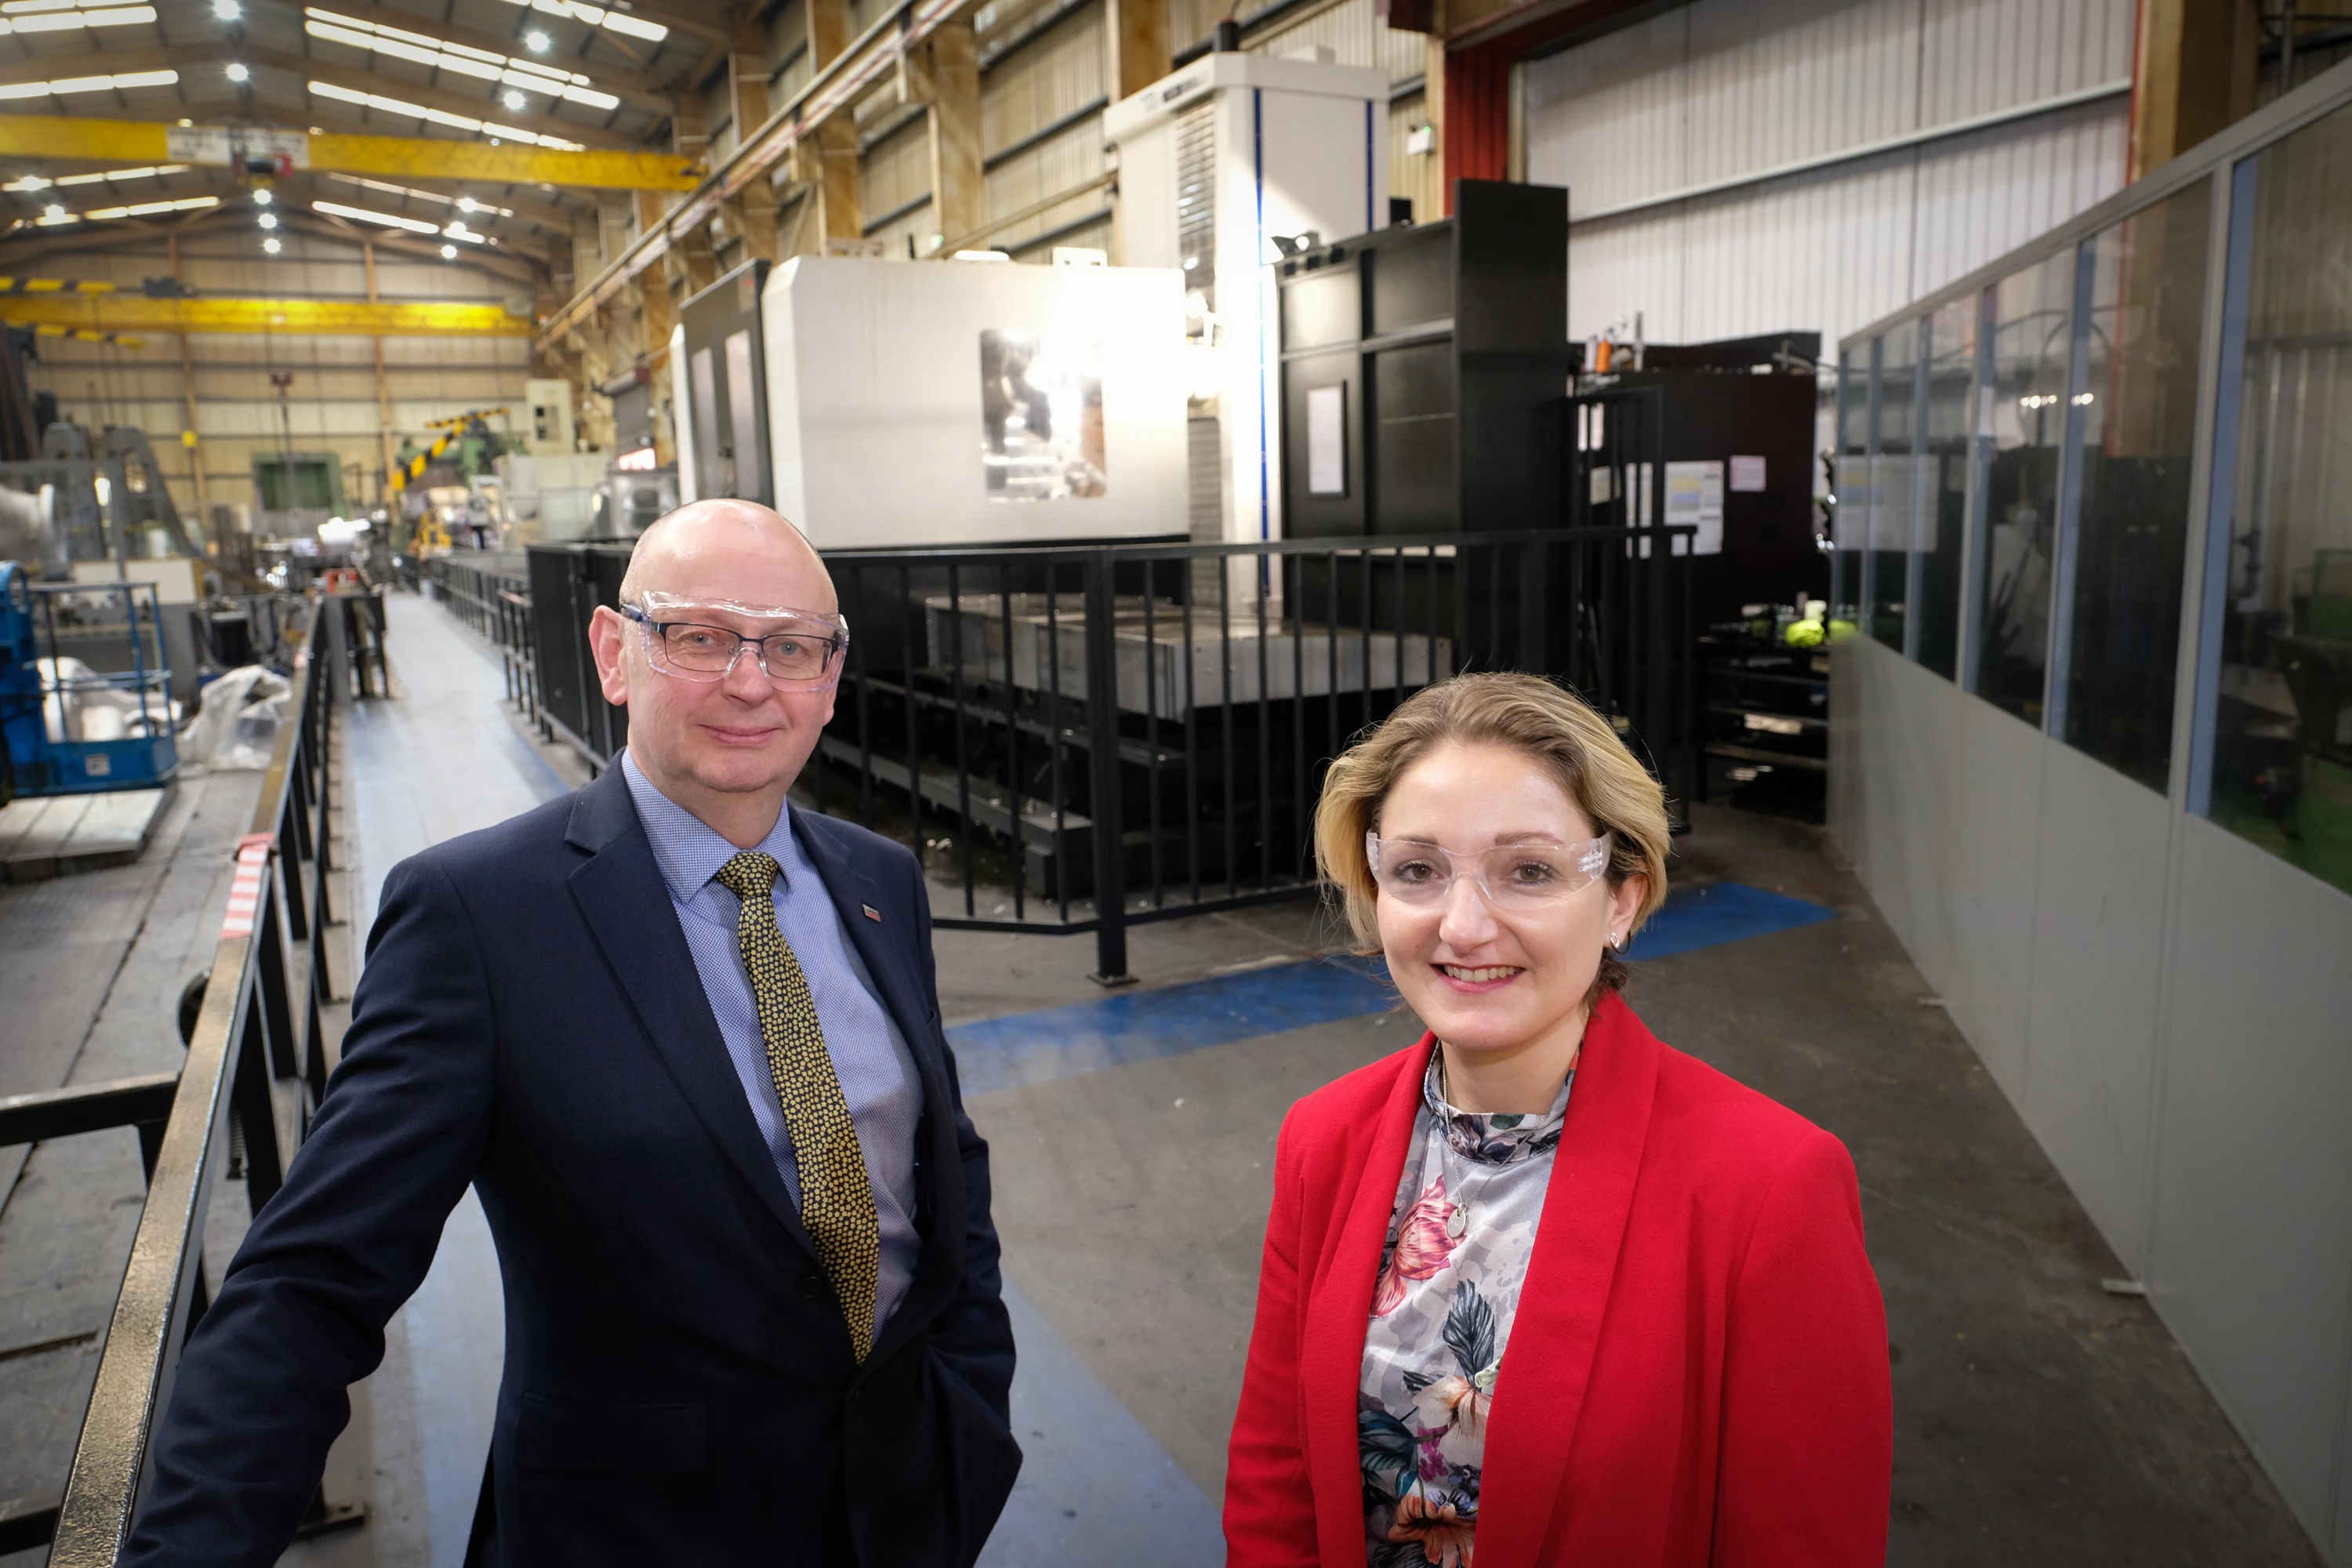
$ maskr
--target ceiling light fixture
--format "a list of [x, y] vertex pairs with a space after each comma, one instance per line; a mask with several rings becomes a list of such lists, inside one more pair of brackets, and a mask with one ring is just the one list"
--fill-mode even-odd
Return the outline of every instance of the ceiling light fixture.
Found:
[[168, 69], [155, 71], [92, 76], [0, 85], [0, 100], [13, 100], [154, 86], [172, 86], [179, 81], [177, 70]]
[[45, 0], [14, 0], [0, 7], [0, 35], [36, 33], [155, 22], [158, 15], [151, 5], [120, 5], [100, 8], [83, 9]]
[[501, 100], [509, 111], [521, 112], [526, 107], [526, 98], [520, 89], [509, 89], [502, 94]]
[[258, 205], [267, 206], [273, 201], [273, 195], [271, 191], [266, 188], [255, 190], [253, 196], [255, 203]]
[[206, 196], [169, 199], [89, 210], [79, 213], [69, 212], [62, 205], [51, 204], [37, 222], [37, 226], [53, 226], [89, 221], [107, 221], [211, 208], [219, 205], [219, 197]]
[[274, 213], [265, 212], [259, 216], [258, 221], [259, 226], [266, 230], [276, 229], [278, 226], [278, 219]]
[[212, 12], [216, 20], [233, 22], [241, 18], [242, 9], [239, 0], [213, 0]]
[[441, 254], [444, 259], [455, 259], [458, 253], [456, 245], [445, 244], [441, 247]]
[[[615, 94], [600, 89], [583, 74], [570, 72], [534, 60], [491, 52], [312, 6], [305, 8], [305, 32], [313, 37], [493, 84], [538, 91], [601, 110], [615, 109], [620, 101]], [[1, 6], [17, 0], [0, 0]]]
[[478, 204], [471, 196], [462, 196], [457, 199], [456, 205], [459, 211], [469, 214], [475, 212], [478, 208]]
[[628, 36], [654, 41], [664, 39], [670, 29], [663, 25], [644, 20], [622, 12], [609, 10], [581, 0], [509, 0], [509, 4], [564, 16]]
[[263, 249], [267, 254], [275, 255], [278, 254], [282, 247], [280, 240], [274, 237], [268, 237], [263, 241]]
[[438, 235], [441, 226], [423, 220], [329, 202], [314, 200], [310, 205], [314, 210], [330, 216], [374, 223], [423, 235]]
[[525, 41], [527, 48], [535, 53], [546, 53], [551, 48], [551, 41], [548, 34], [542, 31], [533, 30], [526, 35]]
[[[537, 134], [378, 95], [353, 90], [313, 79], [307, 82], [307, 90], [314, 96], [366, 106], [378, 110], [484, 134], [497, 146], [499, 137], [563, 151], [584, 151], [583, 144], [551, 136]], [[8, 96], [10, 89], [0, 89], [0, 97]]]
[[226, 67], [226, 73], [230, 82], [242, 84], [247, 82], [250, 77], [249, 68], [241, 62], [233, 62]]

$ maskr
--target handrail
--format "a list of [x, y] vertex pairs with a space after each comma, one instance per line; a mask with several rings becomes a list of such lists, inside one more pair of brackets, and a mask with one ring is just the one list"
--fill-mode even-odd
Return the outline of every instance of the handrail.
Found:
[[[332, 916], [329, 896], [331, 782], [327, 765], [335, 685], [308, 647], [298, 658], [292, 710], [281, 728], [247, 837], [243, 840], [223, 931], [152, 1169], [151, 1181], [57, 1521], [49, 1563], [58, 1568], [110, 1568], [128, 1541], [149, 1467], [154, 1422], [168, 1406], [181, 1349], [203, 1307], [202, 1245], [212, 1191], [229, 1156], [231, 1109], [241, 1123], [249, 1205], [257, 1213], [282, 1183], [284, 1168], [272, 1080], [293, 1080], [299, 1107], [291, 1128], [298, 1143], [326, 1080], [320, 1004], [331, 992], [322, 935]], [[111, 1086], [132, 1121], [155, 1109], [156, 1086], [142, 1079]], [[0, 1106], [0, 1113], [69, 1115], [68, 1104], [27, 1106], [25, 1097]]]

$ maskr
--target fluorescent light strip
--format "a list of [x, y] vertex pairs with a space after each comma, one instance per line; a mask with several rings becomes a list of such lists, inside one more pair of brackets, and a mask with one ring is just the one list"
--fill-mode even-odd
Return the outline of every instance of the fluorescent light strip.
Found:
[[609, 10], [575, 0], [508, 0], [512, 4], [563, 18], [576, 20], [627, 36], [655, 41], [666, 38], [668, 31], [666, 26], [642, 20], [625, 13]]
[[596, 89], [588, 77], [473, 48], [310, 7], [306, 9], [305, 32], [319, 38], [488, 81], [557, 97], [602, 110], [617, 108], [618, 96]]
[[[43, 180], [42, 184], [53, 184], [62, 187], [142, 177], [157, 177], [187, 171], [188, 165], [170, 164], [159, 166], [151, 166], [55, 177], [54, 181]], [[36, 185], [11, 188], [40, 188]]]
[[87, 12], [63, 12], [12, 17], [0, 17], [0, 35], [28, 34], [155, 22], [158, 15], [152, 6], [137, 5]]
[[[455, 207], [464, 199], [441, 193], [406, 187], [358, 176], [329, 172], [322, 177], [385, 194], [434, 202]], [[514, 216], [513, 210], [497, 206], [478, 198], [471, 198], [474, 204], [467, 216]]]
[[219, 205], [219, 197], [202, 196], [153, 202], [86, 211], [81, 213], [62, 213], [53, 216], [45, 216], [35, 221], [37, 226], [59, 226], [85, 221], [105, 221], [209, 208]]
[[179, 79], [177, 70], [163, 70], [109, 76], [96, 76], [14, 84], [0, 85], [0, 100], [13, 100], [142, 87], [174, 85]]
[[438, 236], [441, 232], [440, 226], [426, 221], [323, 201], [314, 200], [310, 205], [314, 210], [332, 216], [368, 222], [425, 235]]
[[307, 83], [308, 90], [313, 95], [513, 142], [565, 151], [583, 151], [583, 144], [424, 107], [387, 97], [352, 90], [313, 79]]

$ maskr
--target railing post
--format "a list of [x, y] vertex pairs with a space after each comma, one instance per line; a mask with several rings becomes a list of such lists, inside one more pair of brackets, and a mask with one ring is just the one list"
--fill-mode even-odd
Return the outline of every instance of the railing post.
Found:
[[1109, 552], [1097, 549], [1087, 556], [1084, 632], [1089, 742], [1088, 768], [1098, 965], [1089, 978], [1108, 987], [1134, 983], [1128, 970], [1123, 882], [1123, 825], [1112, 568]]
[[295, 1078], [299, 1069], [285, 963], [284, 942], [277, 905], [266, 880], [253, 941], [257, 943], [257, 1009], [264, 1024], [269, 1049], [271, 1075], [279, 1079]]

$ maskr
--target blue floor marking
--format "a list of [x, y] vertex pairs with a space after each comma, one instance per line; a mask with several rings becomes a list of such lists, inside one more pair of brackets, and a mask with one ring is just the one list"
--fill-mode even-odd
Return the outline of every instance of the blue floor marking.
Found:
[[[1380, 961], [1334, 957], [1308, 960], [1150, 990], [1129, 992], [1075, 1005], [960, 1025], [947, 1031], [967, 1094], [1017, 1088], [1391, 1009], [1399, 1000]], [[1720, 883], [1675, 892], [1638, 935], [1626, 956], [1636, 963], [1833, 919], [1834, 910], [1737, 883]]]
[[1671, 893], [1666, 903], [1638, 933], [1626, 952], [1627, 961], [1636, 963], [1835, 919], [1835, 910], [1818, 904], [1728, 881]]
[[1383, 1010], [1398, 1001], [1378, 962], [1325, 957], [1151, 990], [1125, 992], [1086, 1003], [958, 1026], [947, 1031], [967, 1093], [1020, 1087]]

